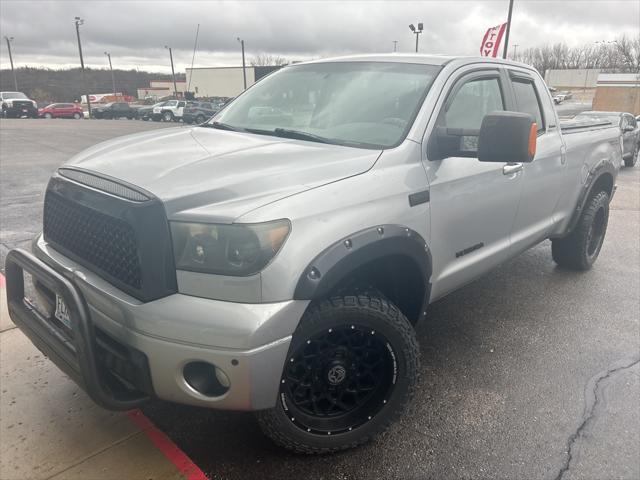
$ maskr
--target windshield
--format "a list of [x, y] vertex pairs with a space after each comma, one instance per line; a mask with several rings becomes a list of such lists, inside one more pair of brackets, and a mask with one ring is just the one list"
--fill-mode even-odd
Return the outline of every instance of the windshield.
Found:
[[2, 95], [3, 99], [28, 99], [28, 97], [24, 94], [20, 92], [3, 92]]
[[406, 136], [426, 94], [439, 70], [438, 66], [419, 64], [368, 62], [327, 62], [286, 67], [265, 78], [228, 105], [208, 126], [307, 140], [369, 148], [386, 148], [398, 145]]

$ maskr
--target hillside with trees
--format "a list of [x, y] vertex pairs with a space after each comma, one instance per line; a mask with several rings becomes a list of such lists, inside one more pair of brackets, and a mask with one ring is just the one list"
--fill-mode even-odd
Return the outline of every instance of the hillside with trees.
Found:
[[[68, 102], [79, 100], [80, 96], [85, 94], [80, 68], [68, 69], [53, 69], [22, 67], [16, 69], [18, 89], [39, 103]], [[171, 80], [171, 75], [135, 70], [119, 70], [115, 69], [114, 74], [117, 91], [127, 95], [136, 96], [137, 88], [148, 86], [151, 80]], [[112, 91], [111, 71], [104, 69], [85, 69], [87, 90], [91, 93], [107, 93]], [[14, 91], [13, 77], [10, 69], [2, 69], [0, 73], [0, 91]], [[185, 80], [185, 74], [176, 74], [176, 80]]]

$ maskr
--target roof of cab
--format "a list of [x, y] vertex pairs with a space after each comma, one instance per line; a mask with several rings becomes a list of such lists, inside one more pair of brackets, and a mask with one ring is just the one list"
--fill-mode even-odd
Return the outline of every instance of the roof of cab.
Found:
[[454, 56], [435, 54], [387, 53], [381, 54], [362, 54], [319, 59], [292, 64], [292, 66], [304, 64], [324, 63], [333, 62], [381, 62], [414, 63], [442, 66], [454, 61], [461, 64], [468, 63], [489, 63], [506, 64], [520, 67], [532, 70], [532, 66], [522, 63], [498, 58], [474, 56]]

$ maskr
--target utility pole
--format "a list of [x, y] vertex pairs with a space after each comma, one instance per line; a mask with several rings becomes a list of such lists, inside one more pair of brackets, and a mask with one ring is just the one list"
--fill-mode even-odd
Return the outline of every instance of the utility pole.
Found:
[[419, 36], [423, 31], [423, 23], [418, 23], [418, 27], [417, 28], [412, 24], [409, 25], [410, 30], [416, 35], [416, 39], [415, 52], [418, 53], [419, 49]]
[[518, 44], [514, 44], [513, 47], [513, 60], [517, 60], [516, 53], [517, 55], [517, 47], [520, 45]]
[[398, 41], [396, 40], [391, 41], [393, 42], [394, 46], [393, 52], [397, 52], [397, 47]]
[[17, 79], [15, 71], [12, 56], [11, 43], [14, 39], [14, 37], [10, 37], [4, 36], [5, 40], [6, 40], [9, 56], [11, 68], [14, 80], [14, 87], [17, 92], [18, 89]]
[[245, 53], [244, 40], [239, 37], [237, 37], [237, 41], [240, 42], [241, 46], [242, 54], [242, 66], [243, 72], [244, 90], [248, 89], [247, 88], [246, 71], [245, 57]]
[[80, 36], [79, 27], [85, 22], [79, 17], [75, 17], [75, 22], [77, 37], [79, 51], [79, 55], [81, 64], [82, 78], [87, 103], [89, 118], [91, 118], [91, 109], [90, 96], [86, 84], [85, 70], [82, 50]]
[[104, 53], [108, 58], [110, 70], [111, 72], [112, 84], [113, 94], [115, 98], [116, 96], [116, 91], [114, 74], [112, 66], [111, 58], [110, 53], [105, 51]]
[[507, 23], [505, 35], [505, 40], [503, 52], [503, 59], [507, 59], [508, 48], [510, 31], [512, 18], [512, 13], [514, 0], [509, 0], [509, 6]]
[[165, 49], [169, 50], [171, 66], [173, 82], [174, 86], [174, 95], [177, 100], [178, 96], [177, 87], [175, 76], [174, 66], [171, 47], [165, 45]]

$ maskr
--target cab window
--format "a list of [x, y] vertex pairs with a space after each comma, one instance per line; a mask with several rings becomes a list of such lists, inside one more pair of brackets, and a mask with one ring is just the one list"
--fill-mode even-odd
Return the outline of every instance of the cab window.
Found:
[[517, 111], [531, 115], [537, 124], [538, 132], [544, 131], [545, 127], [540, 105], [540, 102], [533, 81], [519, 78], [514, 78], [512, 83], [514, 89]]
[[479, 130], [484, 116], [491, 112], [504, 110], [504, 103], [498, 78], [482, 78], [470, 80], [462, 85], [445, 106], [445, 111], [443, 116], [441, 125], [450, 128], [476, 129]]

